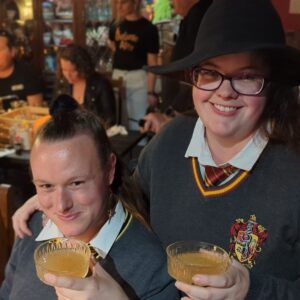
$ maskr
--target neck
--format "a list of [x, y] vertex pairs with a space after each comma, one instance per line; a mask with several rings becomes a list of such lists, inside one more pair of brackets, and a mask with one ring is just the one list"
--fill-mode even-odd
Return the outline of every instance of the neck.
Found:
[[81, 78], [77, 80], [73, 85], [74, 86], [81, 86], [86, 84], [86, 79], [85, 78]]
[[0, 70], [0, 78], [4, 78], [8, 77], [13, 73], [14, 69], [14, 64], [11, 64], [10, 66], [3, 70]]
[[208, 145], [211, 152], [212, 157], [216, 164], [219, 165], [227, 162], [233, 158], [235, 156], [242, 150], [252, 137], [253, 135], [248, 136], [242, 140], [229, 140], [226, 138], [218, 138], [210, 136], [207, 132], [206, 136]]
[[73, 97], [79, 104], [83, 104], [84, 102], [84, 98], [86, 86], [86, 81], [87, 80], [83, 79], [73, 84], [72, 89], [72, 95]]
[[87, 243], [91, 241], [98, 233], [104, 225], [108, 219], [108, 218], [106, 215], [105, 218], [103, 218], [96, 223], [92, 226], [84, 233], [80, 235], [74, 237], [72, 237]]
[[139, 17], [141, 17], [139, 13], [135, 12], [131, 14], [126, 16], [125, 19], [129, 21], [135, 21], [139, 19], [141, 18]]

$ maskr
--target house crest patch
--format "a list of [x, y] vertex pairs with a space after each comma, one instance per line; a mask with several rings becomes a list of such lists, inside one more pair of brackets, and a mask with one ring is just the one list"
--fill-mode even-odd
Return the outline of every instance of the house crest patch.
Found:
[[245, 266], [251, 269], [255, 265], [255, 261], [257, 257], [258, 253], [262, 252], [262, 246], [267, 238], [268, 236], [268, 231], [261, 225], [256, 222], [256, 215], [251, 215], [249, 219], [245, 223], [244, 219], [236, 219], [230, 230], [230, 255], [236, 259]]

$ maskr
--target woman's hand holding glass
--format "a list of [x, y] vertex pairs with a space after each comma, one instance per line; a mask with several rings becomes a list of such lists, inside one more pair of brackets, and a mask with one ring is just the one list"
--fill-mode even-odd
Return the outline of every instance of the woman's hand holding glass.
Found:
[[176, 279], [176, 287], [187, 295], [183, 300], [202, 300], [206, 299], [221, 300], [240, 300], [245, 298], [249, 288], [249, 277], [248, 270], [235, 260], [231, 260], [227, 252], [220, 247], [209, 243], [198, 241], [179, 241], [168, 246], [166, 250], [168, 259], [168, 271], [171, 276]]
[[232, 258], [232, 262], [228, 269], [225, 273], [218, 275], [205, 275], [201, 274], [193, 276], [192, 280], [193, 280], [194, 285], [192, 285], [177, 281], [175, 285], [180, 291], [184, 292], [187, 296], [182, 298], [182, 300], [202, 300], [206, 299], [221, 300], [240, 300], [245, 299], [249, 288], [250, 283], [249, 274], [248, 270], [238, 262]]

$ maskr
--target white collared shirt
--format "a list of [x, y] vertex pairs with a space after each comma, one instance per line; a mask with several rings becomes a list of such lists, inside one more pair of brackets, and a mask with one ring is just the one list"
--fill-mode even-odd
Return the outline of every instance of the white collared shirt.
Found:
[[[105, 256], [103, 258], [107, 255], [115, 241], [123, 225], [126, 218], [126, 214], [124, 210], [123, 206], [119, 200], [115, 209], [115, 212], [111, 219], [106, 222], [97, 234], [89, 243], [93, 247], [100, 250], [101, 256]], [[60, 237], [64, 237], [58, 227], [50, 220], [48, 221], [36, 239], [36, 241], [43, 241], [51, 239]]]
[[[218, 167], [229, 164], [241, 170], [250, 171], [260, 156], [262, 152], [268, 143], [268, 139], [263, 136], [258, 129], [253, 136], [240, 152], [227, 162], [221, 165], [217, 165], [214, 161], [211, 154], [210, 150], [205, 137], [205, 128], [200, 118], [199, 118], [196, 123], [191, 140], [185, 154], [185, 157], [197, 157], [200, 167], [202, 176], [204, 172], [204, 165]], [[229, 180], [236, 174], [234, 173], [225, 180], [222, 184], [226, 183]]]

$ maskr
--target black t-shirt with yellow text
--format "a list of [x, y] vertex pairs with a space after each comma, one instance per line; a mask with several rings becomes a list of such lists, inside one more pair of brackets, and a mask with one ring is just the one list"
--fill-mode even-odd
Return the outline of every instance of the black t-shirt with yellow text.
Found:
[[131, 21], [125, 20], [121, 22], [115, 26], [111, 28], [109, 35], [110, 39], [115, 42], [116, 46], [116, 50], [114, 57], [113, 68], [117, 69], [126, 70], [134, 70], [141, 69], [145, 65], [147, 65], [147, 54], [150, 53], [157, 54], [159, 50], [159, 42], [158, 31], [156, 27], [151, 22], [143, 17], [135, 21]]

